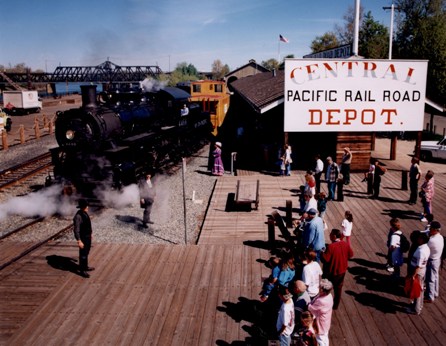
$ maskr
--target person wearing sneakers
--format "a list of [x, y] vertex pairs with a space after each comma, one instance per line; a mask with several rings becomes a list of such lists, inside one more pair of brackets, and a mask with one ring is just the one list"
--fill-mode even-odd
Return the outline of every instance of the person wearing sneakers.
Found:
[[439, 276], [442, 254], [444, 246], [444, 237], [440, 234], [441, 228], [441, 224], [437, 221], [432, 221], [430, 225], [429, 236], [429, 240], [427, 244], [430, 250], [430, 255], [427, 263], [425, 285], [426, 283], [425, 302], [432, 303], [439, 295]]
[[387, 244], [388, 250], [387, 260], [388, 260], [386, 268], [388, 272], [393, 273], [392, 277], [399, 278], [400, 274], [400, 269], [403, 263], [403, 253], [401, 252], [400, 245], [401, 237], [402, 233], [400, 229], [401, 227], [400, 220], [397, 218], [392, 218], [390, 221], [390, 228], [388, 234]]

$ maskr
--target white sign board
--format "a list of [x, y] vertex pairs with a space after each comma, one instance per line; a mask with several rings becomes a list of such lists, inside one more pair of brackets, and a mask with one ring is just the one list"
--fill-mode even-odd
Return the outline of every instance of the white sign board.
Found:
[[284, 130], [288, 132], [318, 132], [349, 131], [353, 132], [372, 131], [421, 131], [423, 127], [425, 95], [427, 70], [427, 61], [391, 60], [369, 60], [361, 59], [333, 60], [285, 59], [285, 107]]

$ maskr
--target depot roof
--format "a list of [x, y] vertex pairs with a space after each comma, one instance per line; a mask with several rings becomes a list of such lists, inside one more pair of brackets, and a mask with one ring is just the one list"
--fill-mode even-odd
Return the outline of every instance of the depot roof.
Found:
[[284, 70], [278, 70], [280, 71], [266, 72], [239, 79], [231, 83], [233, 90], [246, 100], [251, 107], [258, 113], [264, 113], [269, 110], [284, 102]]

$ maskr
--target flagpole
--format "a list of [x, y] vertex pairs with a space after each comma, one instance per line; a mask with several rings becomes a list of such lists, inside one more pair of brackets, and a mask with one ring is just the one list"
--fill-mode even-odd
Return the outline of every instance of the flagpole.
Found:
[[278, 62], [280, 66], [280, 39], [279, 37], [278, 46]]

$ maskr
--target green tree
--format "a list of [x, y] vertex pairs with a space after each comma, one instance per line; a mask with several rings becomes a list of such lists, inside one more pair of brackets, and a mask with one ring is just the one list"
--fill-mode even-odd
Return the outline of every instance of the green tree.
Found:
[[364, 16], [359, 33], [359, 40], [358, 45], [359, 55], [372, 59], [382, 59], [388, 57], [388, 39], [389, 35], [387, 27], [375, 21], [370, 11]]
[[261, 62], [261, 66], [265, 67], [266, 68], [271, 71], [275, 69], [276, 70], [278, 70], [280, 65], [277, 59], [271, 58], [269, 59]]
[[401, 16], [399, 23], [395, 41], [394, 58], [429, 60], [427, 82], [427, 97], [441, 104], [446, 104], [446, 0], [397, 0], [396, 5], [399, 9]]
[[227, 64], [223, 65], [223, 63], [218, 59], [212, 63], [212, 78], [215, 80], [219, 80], [223, 79], [224, 76], [230, 72], [229, 66]]
[[175, 86], [178, 84], [177, 83], [196, 80], [198, 79], [198, 71], [195, 67], [195, 66], [191, 64], [187, 64], [186, 62], [178, 63], [175, 69], [170, 75], [168, 86]]
[[323, 51], [329, 49], [334, 48], [339, 46], [339, 42], [337, 37], [336, 37], [335, 33], [331, 32], [327, 32], [321, 36], [316, 37], [312, 42], [310, 47], [312, 51], [312, 53], [315, 53]]

